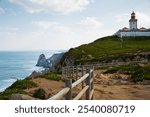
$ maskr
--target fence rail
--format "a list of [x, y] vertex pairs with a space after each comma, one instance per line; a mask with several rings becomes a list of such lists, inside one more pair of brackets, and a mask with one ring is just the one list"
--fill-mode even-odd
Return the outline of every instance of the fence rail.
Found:
[[[65, 100], [77, 100], [81, 99], [84, 95], [85, 93], [85, 98], [86, 100], [90, 100], [93, 99], [94, 93], [94, 86], [93, 84], [94, 80], [94, 76], [93, 74], [94, 70], [92, 66], [92, 68], [88, 67], [86, 67], [86, 68], [82, 66], [81, 70], [79, 67], [79, 66], [77, 67], [69, 67], [69, 68], [67, 67], [63, 68], [62, 73], [65, 79], [65, 88], [64, 88], [56, 94], [50, 98], [48, 99], [51, 100], [59, 100], [65, 98]], [[82, 88], [80, 92], [73, 98], [72, 96], [72, 92], [73, 88], [74, 88], [80, 84], [82, 83]], [[77, 80], [73, 83], [72, 84], [72, 79], [74, 78]], [[80, 78], [79, 75], [82, 75]]]

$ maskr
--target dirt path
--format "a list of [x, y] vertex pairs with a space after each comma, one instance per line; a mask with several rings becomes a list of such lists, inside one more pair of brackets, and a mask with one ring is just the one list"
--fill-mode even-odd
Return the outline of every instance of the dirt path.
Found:
[[53, 95], [60, 91], [63, 87], [64, 89], [64, 82], [60, 81], [56, 81], [50, 80], [43, 78], [36, 78], [31, 80], [33, 81], [33, 82], [37, 84], [38, 87], [27, 89], [25, 90], [31, 97], [35, 91], [36, 90], [40, 88], [44, 89], [44, 90], [46, 93], [46, 98], [48, 98]]
[[[114, 74], [101, 74], [104, 72], [101, 70], [97, 70], [99, 71], [94, 71], [95, 78], [94, 83], [94, 99], [97, 100], [125, 100], [132, 99], [130, 100], [138, 99], [142, 100], [143, 99], [150, 99], [150, 81], [145, 85], [140, 84], [136, 84], [128, 80], [128, 78], [129, 76], [121, 74], [118, 75]], [[64, 89], [64, 82], [61, 81], [57, 82], [59, 81], [48, 80], [44, 78], [36, 78], [31, 80], [36, 83], [39, 86], [35, 88], [26, 89], [26, 91], [30, 96], [39, 88], [41, 88], [45, 90], [46, 92], [46, 97], [48, 98], [60, 91], [63, 87]], [[73, 89], [73, 97], [75, 97], [81, 90], [81, 86], [79, 86], [75, 89]], [[84, 97], [83, 99], [85, 99]]]
[[114, 78], [114, 76], [110, 75], [104, 75], [103, 76], [102, 71], [95, 71], [95, 76], [96, 76], [94, 84], [95, 91], [94, 94], [95, 100], [123, 100], [134, 99], [132, 100], [141, 99], [150, 99], [150, 84], [144, 85], [140, 84], [136, 84], [131, 82], [126, 78], [128, 76], [119, 75], [124, 77], [124, 79], [118, 78]]

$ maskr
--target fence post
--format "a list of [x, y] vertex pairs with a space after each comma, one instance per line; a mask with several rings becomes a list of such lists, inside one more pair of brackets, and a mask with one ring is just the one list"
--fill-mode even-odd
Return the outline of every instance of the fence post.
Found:
[[[84, 67], [82, 65], [82, 76], [84, 76]], [[84, 87], [84, 80], [82, 83], [82, 90]]]
[[91, 90], [94, 89], [94, 83], [93, 85], [94, 79], [94, 71], [92, 71], [91, 75], [91, 79], [93, 79], [93, 82], [91, 84]]
[[88, 84], [89, 87], [87, 91], [86, 92], [86, 100], [90, 100], [90, 97], [91, 85], [90, 83], [91, 75], [90, 71], [92, 70], [88, 69], [87, 68], [86, 73], [89, 73], [89, 75], [86, 80], [86, 87]]
[[72, 78], [74, 78], [74, 65], [72, 68]]
[[61, 71], [62, 69], [62, 76], [64, 79], [64, 68], [62, 67]]
[[94, 89], [94, 68], [95, 70], [94, 66], [92, 67], [93, 71], [91, 75], [92, 79], [93, 79], [93, 81], [91, 85], [91, 89]]
[[65, 73], [64, 78], [68, 77], [67, 76], [67, 70], [68, 69], [64, 68]]
[[72, 79], [67, 79], [69, 78], [65, 79], [65, 87], [66, 87], [70, 88], [69, 92], [66, 94], [65, 99], [66, 100], [71, 100], [72, 98]]
[[78, 80], [78, 66], [76, 66], [76, 80]]
[[69, 66], [67, 69], [67, 79], [69, 76]]
[[[93, 70], [91, 74], [91, 79], [93, 79], [93, 82], [91, 84], [91, 90], [95, 89], [94, 88], [94, 68], [93, 66]], [[94, 98], [94, 92], [91, 98], [92, 101]]]

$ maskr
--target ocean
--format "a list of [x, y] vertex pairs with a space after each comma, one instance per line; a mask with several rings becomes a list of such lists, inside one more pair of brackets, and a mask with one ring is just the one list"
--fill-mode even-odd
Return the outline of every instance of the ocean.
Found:
[[36, 64], [40, 54], [45, 54], [46, 58], [48, 58], [53, 54], [62, 51], [45, 51], [27, 52], [23, 51], [25, 52], [18, 51], [14, 52], [4, 51], [0, 51], [0, 91], [3, 91], [5, 89], [18, 79], [23, 79], [31, 74], [34, 70], [38, 71], [42, 71], [44, 69], [41, 67], [36, 67]]

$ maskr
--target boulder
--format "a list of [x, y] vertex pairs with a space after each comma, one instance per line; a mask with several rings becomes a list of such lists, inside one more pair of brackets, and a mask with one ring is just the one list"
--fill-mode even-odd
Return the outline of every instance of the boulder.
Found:
[[34, 78], [39, 76], [40, 74], [41, 76], [41, 73], [36, 71], [34, 71], [30, 74], [32, 75], [29, 75], [29, 78]]
[[48, 68], [49, 67], [49, 63], [44, 54], [41, 54], [39, 57], [38, 61], [37, 62], [36, 66], [45, 67], [43, 68]]
[[53, 54], [50, 58], [46, 59], [45, 55], [43, 54], [40, 55], [38, 60], [36, 66], [45, 67], [43, 68], [48, 68], [48, 70], [54, 71], [57, 66], [59, 63], [61, 59], [64, 54], [65, 53], [59, 53], [57, 54]]

